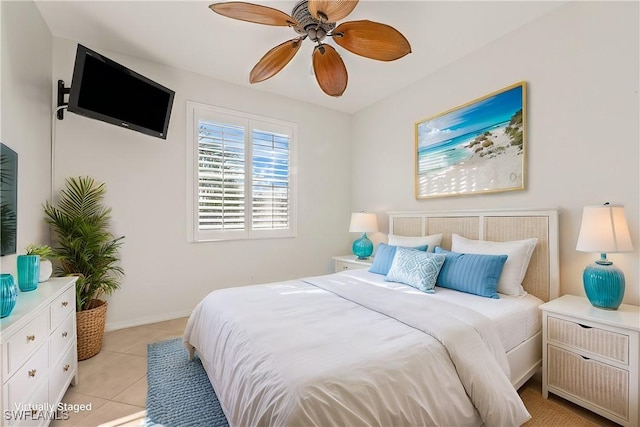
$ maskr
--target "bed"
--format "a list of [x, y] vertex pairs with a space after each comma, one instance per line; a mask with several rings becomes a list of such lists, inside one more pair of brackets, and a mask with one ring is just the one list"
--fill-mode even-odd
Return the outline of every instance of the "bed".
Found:
[[433, 425], [486, 426], [520, 425], [530, 418], [516, 391], [541, 365], [540, 303], [558, 296], [558, 273], [557, 211], [551, 210], [506, 210], [498, 211], [430, 212], [389, 212], [389, 235], [412, 237], [441, 235], [440, 245], [445, 251], [465, 239], [476, 244], [536, 239], [522, 282], [523, 294], [492, 299], [438, 287], [430, 295], [402, 283], [385, 281], [382, 275], [359, 270], [269, 284], [218, 290], [205, 297], [189, 318], [183, 339], [192, 356], [197, 351], [231, 426], [276, 425]]

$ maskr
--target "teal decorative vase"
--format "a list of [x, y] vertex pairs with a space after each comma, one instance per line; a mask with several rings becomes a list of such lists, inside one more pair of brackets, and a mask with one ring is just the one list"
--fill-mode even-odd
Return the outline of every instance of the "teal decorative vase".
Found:
[[623, 272], [609, 261], [605, 260], [599, 260], [594, 263], [587, 266], [583, 273], [583, 283], [587, 297], [593, 306], [604, 309], [611, 310], [617, 310], [623, 299], [625, 288], [625, 280]]
[[0, 319], [9, 316], [9, 315], [15, 307], [17, 295], [17, 288], [15, 284], [13, 276], [10, 274], [0, 274]]
[[21, 292], [25, 292], [34, 290], [37, 288], [39, 279], [40, 255], [20, 255], [17, 257], [18, 277], [18, 286]]

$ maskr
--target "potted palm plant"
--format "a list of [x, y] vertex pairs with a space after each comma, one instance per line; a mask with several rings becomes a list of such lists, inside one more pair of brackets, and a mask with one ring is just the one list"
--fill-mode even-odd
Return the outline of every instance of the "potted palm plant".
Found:
[[102, 204], [106, 189], [104, 183], [98, 183], [90, 177], [71, 177], [66, 179], [65, 187], [60, 193], [57, 207], [48, 202], [44, 204], [45, 219], [54, 233], [56, 242], [54, 251], [59, 264], [56, 270], [64, 275], [75, 275], [79, 277], [76, 283], [76, 311], [78, 346], [78, 360], [85, 360], [99, 353], [102, 346], [106, 316], [107, 304], [101, 297], [108, 295], [120, 287], [119, 277], [124, 273], [119, 264], [119, 250], [123, 242], [124, 236], [116, 237], [109, 231], [111, 209]]

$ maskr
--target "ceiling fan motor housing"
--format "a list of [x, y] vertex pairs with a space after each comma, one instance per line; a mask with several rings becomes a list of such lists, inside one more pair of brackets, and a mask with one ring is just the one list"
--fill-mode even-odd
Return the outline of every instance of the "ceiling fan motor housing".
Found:
[[296, 5], [293, 9], [291, 16], [297, 20], [301, 25], [293, 27], [296, 32], [302, 35], [308, 35], [309, 39], [315, 42], [322, 41], [326, 36], [326, 34], [331, 32], [336, 27], [336, 23], [324, 22], [324, 23], [314, 18], [308, 10], [308, 0], [302, 0], [296, 4]]

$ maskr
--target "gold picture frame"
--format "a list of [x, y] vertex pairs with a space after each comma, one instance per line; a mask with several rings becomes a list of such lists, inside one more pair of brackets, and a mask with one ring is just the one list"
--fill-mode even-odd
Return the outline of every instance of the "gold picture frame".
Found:
[[521, 190], [525, 190], [526, 126], [526, 82], [522, 81], [439, 114], [415, 123], [415, 195], [417, 199]]

